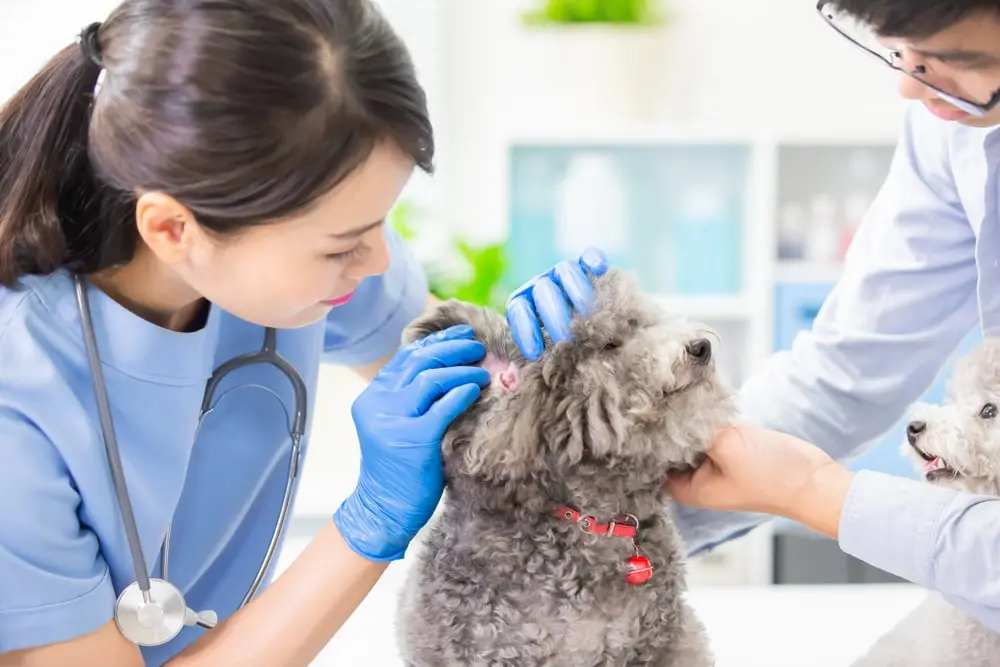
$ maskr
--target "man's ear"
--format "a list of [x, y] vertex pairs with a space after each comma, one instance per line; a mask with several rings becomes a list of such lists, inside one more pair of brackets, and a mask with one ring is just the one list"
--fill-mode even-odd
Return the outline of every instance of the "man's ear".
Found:
[[154, 254], [167, 265], [174, 265], [185, 262], [189, 258], [195, 242], [203, 233], [190, 210], [174, 198], [161, 192], [143, 193], [138, 199], [136, 207], [136, 223], [140, 237]]

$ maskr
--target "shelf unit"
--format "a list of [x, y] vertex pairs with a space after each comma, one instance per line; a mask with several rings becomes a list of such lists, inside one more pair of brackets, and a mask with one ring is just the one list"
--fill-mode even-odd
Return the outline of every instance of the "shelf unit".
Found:
[[[558, 243], [544, 244], [544, 239], [555, 236], [557, 194], [543, 191], [558, 188], [572, 156], [596, 155], [626, 164], [618, 175], [630, 186], [628, 194], [633, 206], [629, 247], [619, 254], [625, 267], [636, 272], [645, 287], [661, 296], [668, 308], [711, 325], [723, 326], [730, 334], [722, 346], [728, 349], [733, 382], [740, 382], [754, 372], [775, 348], [775, 287], [808, 283], [832, 284], [839, 273], [838, 261], [780, 260], [776, 254], [782, 198], [788, 179], [782, 172], [782, 160], [790, 151], [807, 156], [812, 152], [832, 162], [831, 169], [853, 149], [891, 152], [895, 138], [882, 134], [813, 136], [803, 133], [745, 131], [713, 127], [634, 127], [612, 131], [574, 130], [564, 126], [556, 128], [534, 128], [529, 132], [511, 132], [504, 147], [503, 224], [514, 255], [524, 259], [512, 268], [507, 283], [512, 286], [567, 254], [557, 250]], [[708, 221], [716, 227], [689, 234], [691, 248], [674, 246], [669, 231], [683, 215], [671, 200], [691, 188], [716, 187], [724, 190], [724, 220]], [[699, 290], [696, 278], [687, 282], [684, 294], [662, 288], [664, 281], [653, 276], [670, 262], [657, 258], [656, 245], [683, 256], [689, 267], [701, 263], [705, 269], [736, 273], [735, 288]], [[703, 257], [705, 248], [736, 243], [735, 266], [713, 267], [713, 260], [726, 255], [715, 247], [711, 256]], [[574, 242], [586, 245], [595, 232], [581, 229]], [[878, 174], [873, 178], [870, 197], [882, 179]], [[593, 196], [598, 203], [603, 195], [597, 187]], [[567, 222], [569, 236], [573, 235], [572, 222]], [[664, 176], [657, 182], [658, 169]], [[667, 179], [676, 176], [676, 185]]]
[[[757, 370], [774, 351], [789, 347], [796, 333], [808, 327], [841, 270], [842, 253], [859, 207], [873, 199], [888, 169], [897, 138], [883, 133], [795, 133], [744, 131], [713, 127], [636, 127], [605, 132], [536, 126], [529, 132], [510, 132], [503, 147], [502, 221], [513, 255], [526, 258], [506, 277], [513, 286], [566, 255], [576, 245], [607, 238], [614, 249], [612, 260], [637, 274], [641, 283], [661, 298], [666, 308], [718, 329], [722, 340], [720, 364], [724, 377], [736, 387]], [[793, 542], [802, 535], [796, 526], [775, 521], [691, 564], [695, 584], [765, 584], [797, 581], [886, 581], [860, 564], [838, 562], [836, 543]], [[687, 281], [682, 293], [663, 288], [664, 263], [651, 248], [666, 249], [664, 255], [684, 257], [685, 265], [736, 274], [728, 280], [709, 279], [709, 283], [729, 283], [729, 289], [699, 288], [698, 280]], [[687, 222], [699, 233], [670, 234], [685, 221], [675, 199], [691, 188], [714, 188], [722, 192], [714, 205], [703, 205]], [[853, 465], [904, 473], [892, 432]], [[627, 224], [630, 233], [601, 237], [598, 221], [586, 218], [620, 205], [624, 188], [630, 213], [613, 212], [603, 232], [616, 232], [612, 225]], [[735, 239], [734, 265], [718, 266], [719, 246], [730, 247]], [[796, 251], [795, 231], [825, 234]], [[602, 186], [598, 176], [616, 173], [618, 181]], [[580, 196], [591, 199], [587, 205], [559, 205]], [[830, 220], [840, 221], [834, 233]]]

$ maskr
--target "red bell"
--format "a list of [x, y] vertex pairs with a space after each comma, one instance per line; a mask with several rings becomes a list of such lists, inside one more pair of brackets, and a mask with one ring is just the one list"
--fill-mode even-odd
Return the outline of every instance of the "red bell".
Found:
[[649, 559], [641, 555], [637, 555], [627, 559], [626, 564], [626, 581], [630, 584], [643, 584], [651, 579], [653, 570]]

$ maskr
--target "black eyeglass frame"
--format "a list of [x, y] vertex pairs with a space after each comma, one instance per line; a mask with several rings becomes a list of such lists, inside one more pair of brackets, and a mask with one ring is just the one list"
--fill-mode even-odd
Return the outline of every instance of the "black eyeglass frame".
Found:
[[929, 83], [916, 75], [923, 72], [912, 72], [907, 70], [873, 50], [860, 43], [838, 27], [830, 13], [823, 10], [827, 7], [837, 5], [830, 0], [819, 0], [816, 6], [817, 12], [823, 17], [824, 21], [840, 35], [859, 48], [887, 65], [894, 70], [904, 73], [935, 92], [940, 97], [953, 106], [973, 115], [981, 117], [986, 115], [1000, 104], [1000, 88], [995, 92], [987, 103], [983, 104], [951, 94]]

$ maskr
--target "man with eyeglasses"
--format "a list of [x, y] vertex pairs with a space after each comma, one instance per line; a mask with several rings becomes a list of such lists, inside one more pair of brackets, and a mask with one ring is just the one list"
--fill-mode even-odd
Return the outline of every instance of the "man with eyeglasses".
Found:
[[[899, 72], [899, 90], [908, 103], [891, 171], [855, 237], [840, 278], [809, 331], [799, 335], [791, 350], [774, 355], [764, 371], [741, 388], [741, 410], [745, 423], [718, 436], [707, 461], [697, 471], [672, 479], [670, 489], [681, 504], [676, 516], [689, 548], [697, 554], [745, 533], [772, 515], [789, 517], [835, 539], [847, 554], [937, 592], [984, 624], [1000, 632], [1000, 500], [870, 471], [851, 472], [833, 461], [849, 458], [896, 423], [935, 379], [946, 360], [978, 323], [986, 336], [1000, 334], [1000, 135], [1000, 2], [991, 0], [841, 0], [817, 5], [818, 13], [837, 33]], [[515, 292], [506, 312], [518, 345], [529, 359], [542, 354], [542, 325], [556, 342], [567, 337], [570, 312], [587, 308], [592, 297], [589, 276], [607, 269], [602, 253], [592, 249], [576, 262], [563, 262]]]

